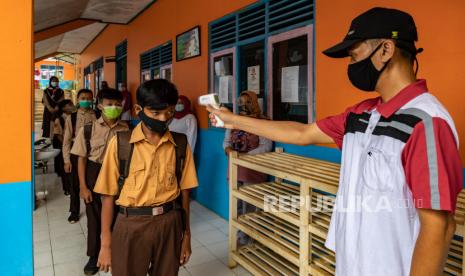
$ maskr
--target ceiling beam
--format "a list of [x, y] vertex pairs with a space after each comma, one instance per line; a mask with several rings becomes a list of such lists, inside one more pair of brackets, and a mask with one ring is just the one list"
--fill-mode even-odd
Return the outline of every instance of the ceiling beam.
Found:
[[98, 20], [86, 19], [76, 19], [65, 23], [48, 28], [34, 33], [34, 42], [38, 42], [58, 35], [77, 29], [99, 21]]

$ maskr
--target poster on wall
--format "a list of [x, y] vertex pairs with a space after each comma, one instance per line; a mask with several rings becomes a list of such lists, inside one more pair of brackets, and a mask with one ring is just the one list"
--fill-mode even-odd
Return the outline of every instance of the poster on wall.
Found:
[[258, 65], [256, 66], [252, 66], [247, 68], [248, 83], [247, 84], [247, 90], [252, 91], [258, 94], [260, 93], [260, 66]]
[[179, 61], [187, 59], [196, 57], [201, 55], [200, 46], [200, 26], [197, 26], [181, 34], [177, 35], [176, 40], [176, 61]]
[[232, 91], [232, 87], [233, 77], [231, 76], [221, 76], [219, 79], [219, 97], [220, 103], [228, 104], [230, 101], [229, 97], [230, 93], [228, 92]]
[[281, 102], [290, 103], [299, 103], [299, 66], [292, 66], [290, 67], [282, 67], [281, 92]]

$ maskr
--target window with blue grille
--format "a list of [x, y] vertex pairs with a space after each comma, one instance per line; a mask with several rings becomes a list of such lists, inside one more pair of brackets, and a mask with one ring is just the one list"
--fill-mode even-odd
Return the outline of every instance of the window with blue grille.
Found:
[[140, 57], [141, 83], [142, 82], [152, 79], [161, 78], [165, 78], [171, 80], [171, 69], [170, 65], [172, 64], [172, 42], [170, 41], [164, 44], [153, 48], [141, 54]]
[[237, 12], [210, 23], [209, 28], [209, 43], [211, 51], [216, 51], [234, 46], [235, 44], [259, 37], [264, 37], [312, 23], [314, 16], [314, 0], [263, 0], [258, 3], [253, 4]]
[[[209, 52], [214, 63], [217, 54], [233, 49], [237, 56], [233, 58], [237, 61], [237, 71], [234, 77], [237, 83], [233, 96], [237, 97], [241, 91], [248, 90], [255, 91], [258, 95], [259, 102], [263, 109], [273, 120], [289, 120], [303, 122], [311, 122], [313, 117], [313, 85], [312, 76], [306, 72], [313, 72], [313, 53], [309, 53], [309, 44], [313, 43], [311, 28], [314, 21], [314, 0], [262, 0], [214, 21], [209, 24]], [[292, 94], [298, 95], [297, 99], [288, 99], [284, 97], [289, 90], [285, 89], [281, 91], [283, 86], [282, 75], [283, 71], [287, 74], [292, 71], [298, 81], [298, 91]], [[213, 80], [210, 84], [211, 91], [217, 92], [217, 86], [214, 72], [215, 68], [210, 68], [210, 76]], [[275, 42], [277, 38], [284, 39], [279, 43]], [[253, 71], [257, 74], [259, 78], [253, 77]], [[300, 36], [297, 40], [295, 36], [296, 31]], [[289, 35], [292, 39], [287, 38]]]
[[119, 87], [120, 84], [128, 82], [127, 81], [127, 40], [124, 40], [115, 47], [116, 70], [116, 87]]

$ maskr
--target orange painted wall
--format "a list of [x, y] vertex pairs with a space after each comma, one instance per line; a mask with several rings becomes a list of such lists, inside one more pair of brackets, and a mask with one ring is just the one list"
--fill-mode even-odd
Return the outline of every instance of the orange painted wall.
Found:
[[[465, 17], [465, 1], [459, 0], [436, 1], [432, 0], [413, 0], [409, 1], [395, 0], [377, 0], [376, 5], [404, 10], [413, 16], [417, 26], [419, 37], [418, 46], [426, 49], [418, 57], [420, 65], [418, 77], [426, 79], [430, 90], [445, 106], [451, 114], [455, 122], [460, 138], [462, 160], [465, 160], [465, 45]], [[366, 98], [373, 97], [378, 94], [369, 94], [358, 91], [352, 87], [346, 75], [348, 60], [329, 59], [320, 52], [342, 40], [349, 28], [352, 18], [374, 6], [374, 1], [364, 0], [353, 1], [339, 0], [326, 1], [322, 0], [317, 0], [316, 9], [316, 106], [317, 118], [322, 118], [329, 115], [341, 112], [348, 106]]]
[[[74, 66], [68, 63], [64, 62], [60, 62], [59, 61], [58, 66], [63, 66], [64, 68], [64, 80], [75, 80], [75, 76], [76, 76], [74, 68]], [[57, 63], [53, 61], [48, 61], [44, 60], [42, 61], [37, 62], [34, 64], [34, 68], [40, 70], [40, 66], [43, 65], [52, 65], [56, 66], [58, 64]]]
[[[331, 59], [324, 56], [321, 51], [342, 39], [347, 31], [352, 18], [375, 5], [403, 9], [414, 16], [419, 32], [419, 46], [426, 49], [419, 56], [420, 67], [419, 78], [426, 78], [431, 92], [441, 100], [454, 118], [461, 140], [461, 144], [465, 144], [465, 72], [462, 68], [465, 63], [464, 33], [465, 21], [462, 15], [465, 11], [465, 2], [461, 0], [436, 1], [430, 0], [380, 0], [375, 2], [368, 0], [316, 0], [315, 24], [316, 28], [316, 111], [317, 119], [341, 112], [348, 106], [369, 97], [377, 95], [360, 92], [351, 86], [346, 75], [348, 61]], [[126, 26], [116, 25], [109, 26], [82, 54], [81, 62], [82, 68], [99, 57], [113, 55], [115, 46], [124, 39], [128, 38], [128, 85], [134, 95], [140, 80], [139, 54], [171, 39], [174, 44], [176, 35], [196, 25], [201, 25], [201, 57], [179, 62], [173, 62], [174, 81], [182, 94], [188, 95], [192, 100], [208, 90], [208, 23], [229, 13], [255, 2], [251, 0], [230, 1], [224, 0], [203, 0], [193, 1], [171, 0], [159, 0], [130, 24]], [[115, 72], [114, 63], [104, 63], [105, 79], [114, 85]], [[202, 128], [207, 127], [207, 117], [204, 109], [195, 107]], [[465, 147], [461, 147], [462, 157], [465, 161]]]
[[0, 184], [15, 182], [31, 181], [31, 153], [32, 121], [31, 114], [32, 108], [31, 104], [32, 78], [32, 50], [32, 1], [22, 0], [3, 2], [0, 11], [2, 22], [0, 26], [0, 37], [8, 38], [8, 43], [0, 43], [0, 80], [4, 97], [0, 104], [0, 125], [4, 126], [0, 136]]
[[[175, 47], [173, 47], [173, 80], [181, 94], [188, 95], [193, 103], [197, 97], [207, 92], [208, 86], [208, 23], [225, 15], [255, 2], [254, 0], [237, 0], [233, 1], [221, 0], [198, 0], [194, 1], [172, 0], [158, 0], [148, 9], [130, 24], [126, 26], [118, 25], [111, 25], [81, 54], [81, 68], [83, 68], [101, 56], [111, 56], [115, 54], [115, 46], [124, 39], [128, 40], [127, 75], [129, 88], [135, 97], [135, 92], [140, 83], [140, 53], [171, 40], [175, 43], [176, 35], [181, 33], [197, 25], [201, 27], [201, 56], [199, 57], [179, 62], [175, 62]], [[115, 86], [115, 63], [104, 63], [104, 77], [111, 86]], [[206, 111], [195, 106], [200, 122], [200, 126], [206, 128], [208, 124]]]

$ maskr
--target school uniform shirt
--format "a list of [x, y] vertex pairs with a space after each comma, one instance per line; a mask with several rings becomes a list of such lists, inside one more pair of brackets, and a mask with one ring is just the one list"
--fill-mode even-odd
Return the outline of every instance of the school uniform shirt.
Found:
[[196, 117], [192, 114], [189, 114], [179, 119], [174, 118], [170, 124], [169, 127], [170, 131], [181, 133], [186, 135], [188, 139], [188, 142], [192, 150], [195, 151], [195, 148], [197, 136], [197, 121]]
[[70, 159], [70, 155], [71, 149], [74, 139], [74, 135], [77, 134], [80, 128], [85, 125], [91, 123], [96, 120], [95, 112], [90, 109], [78, 109], [77, 114], [76, 120], [75, 133], [73, 133], [73, 128], [72, 124], [71, 115], [66, 118], [64, 130], [63, 147], [63, 157], [65, 163], [71, 163]]
[[[182, 179], [179, 186], [176, 177], [176, 169], [175, 142], [170, 132], [166, 132], [160, 141], [158, 145], [154, 145], [147, 140], [142, 130], [140, 122], [133, 131], [130, 139], [130, 143], [134, 144], [133, 153], [128, 176], [125, 181], [120, 195], [116, 202], [117, 205], [128, 207], [157, 206], [173, 200], [177, 198], [181, 190], [194, 188], [198, 186], [198, 182], [192, 152], [188, 144], [186, 150], [186, 157], [182, 174]], [[113, 137], [109, 143], [107, 151], [105, 155], [102, 167], [93, 192], [101, 194], [114, 196], [118, 194], [118, 180], [119, 176], [117, 146], [117, 138]]]
[[[63, 132], [64, 127], [61, 126], [60, 119], [57, 118], [57, 120], [56, 118], [54, 123], [53, 121], [53, 129], [52, 138], [54, 135], [63, 136], [64, 130]], [[64, 122], [66, 122], [66, 118], [70, 115], [68, 115], [64, 113], [60, 116], [62, 117]]]
[[417, 208], [447, 211], [454, 214], [458, 194], [463, 184], [462, 166], [458, 150], [459, 140], [452, 118], [439, 101], [428, 92], [425, 80], [420, 80], [405, 88], [387, 102], [383, 103], [380, 97], [367, 100], [347, 109], [344, 113], [318, 121], [317, 125], [323, 132], [332, 137], [342, 152], [339, 188], [325, 246], [336, 252], [336, 274], [340, 276], [409, 275], [413, 253], [420, 228], [420, 223]]
[[70, 153], [81, 157], [87, 157], [90, 161], [102, 164], [107, 145], [111, 138], [115, 136], [118, 131], [125, 131], [129, 130], [127, 123], [120, 120], [110, 126], [104, 121], [103, 117], [101, 117], [92, 123], [92, 132], [90, 140], [90, 150], [88, 154], [87, 147], [85, 139], [84, 131], [84, 127], [80, 128], [76, 136], [74, 144]]

